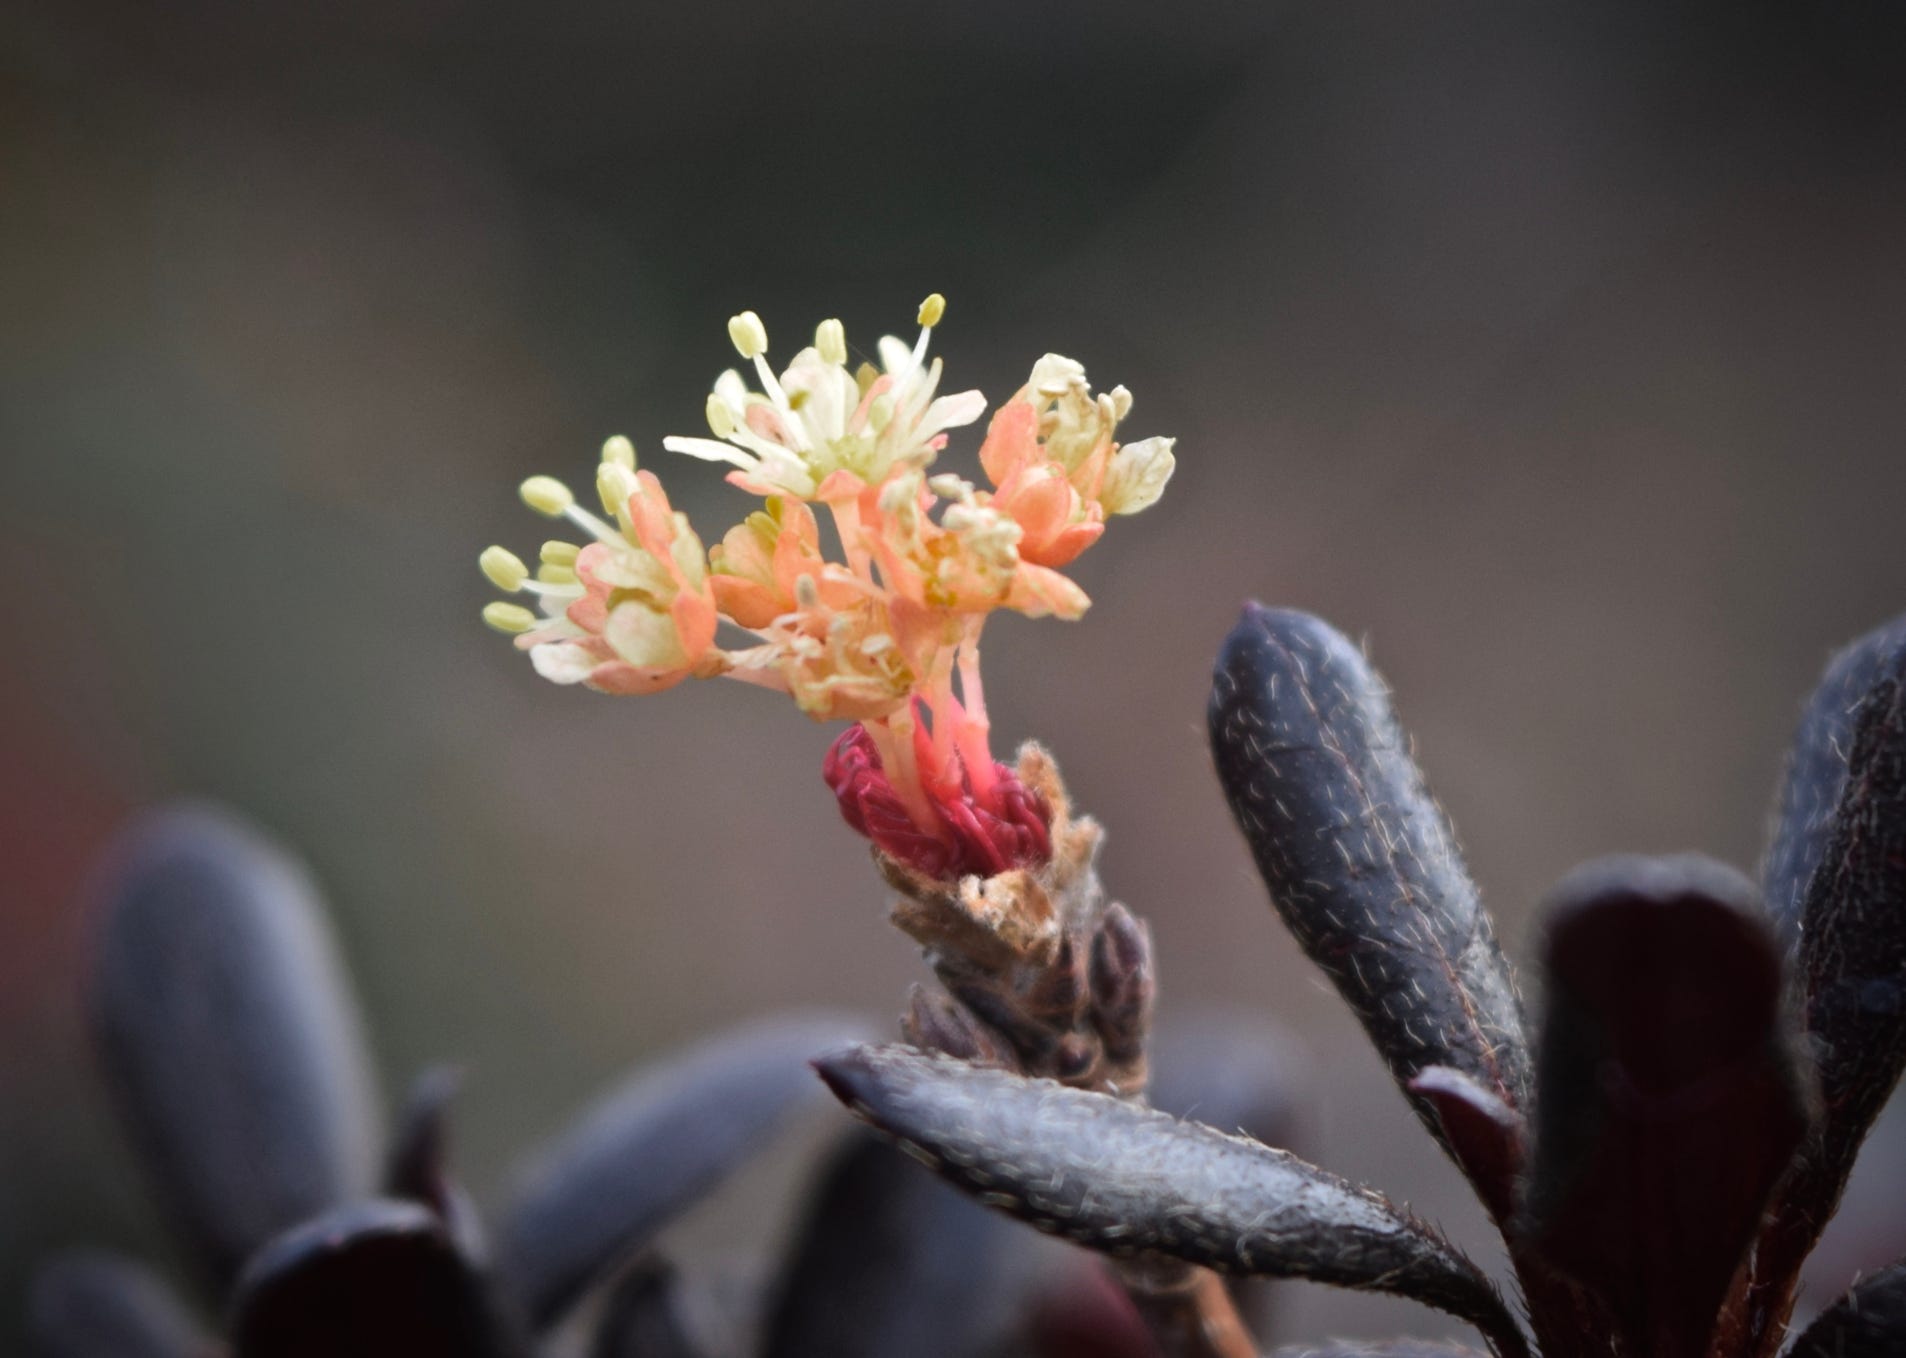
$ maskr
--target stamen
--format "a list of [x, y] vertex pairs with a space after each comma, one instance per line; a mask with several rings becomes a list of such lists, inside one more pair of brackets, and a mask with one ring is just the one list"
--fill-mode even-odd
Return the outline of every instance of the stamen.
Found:
[[532, 476], [521, 484], [519, 492], [523, 500], [532, 510], [551, 518], [563, 516], [574, 506], [573, 493], [561, 482], [550, 476]]
[[847, 353], [844, 326], [840, 320], [831, 318], [821, 322], [816, 331], [815, 348], [824, 362], [833, 365], [846, 365]]
[[616, 464], [632, 472], [637, 465], [636, 451], [632, 441], [625, 436], [615, 435], [604, 442], [601, 452], [601, 459], [604, 464]]
[[945, 499], [964, 503], [973, 499], [975, 489], [971, 482], [954, 474], [944, 473], [929, 477], [927, 483], [934, 493]]
[[578, 584], [579, 578], [574, 569], [564, 566], [545, 564], [537, 570], [537, 581], [542, 584], [554, 586], [572, 586]]
[[706, 419], [712, 433], [718, 438], [726, 439], [735, 431], [736, 425], [733, 414], [726, 401], [717, 393], [710, 393], [705, 404]]
[[918, 322], [923, 328], [931, 329], [939, 323], [945, 312], [946, 300], [942, 294], [935, 292], [927, 296], [920, 305], [917, 317]]
[[756, 313], [748, 310], [730, 318], [728, 325], [729, 337], [742, 358], [753, 359], [766, 352], [768, 343], [764, 325]]
[[572, 498], [570, 504], [562, 511], [562, 515], [599, 541], [614, 547], [625, 549], [630, 547], [629, 542], [617, 528], [607, 523], [591, 512], [574, 503]]
[[484, 550], [479, 559], [479, 566], [485, 576], [499, 589], [507, 593], [514, 593], [521, 589], [528, 575], [527, 567], [517, 556], [501, 546], [494, 545]]
[[494, 601], [484, 607], [482, 614], [484, 622], [495, 630], [510, 634], [519, 634], [529, 631], [538, 624], [539, 619], [527, 608], [502, 601]]
[[543, 543], [539, 553], [539, 560], [546, 565], [573, 568], [580, 550], [575, 544], [557, 540], [551, 540]]
[[796, 418], [794, 408], [778, 379], [762, 354], [756, 353], [753, 361], [763, 390], [783, 417], [782, 423], [791, 444], [796, 451], [807, 452], [811, 446], [806, 434], [804, 423]]
[[613, 515], [621, 522], [627, 522], [629, 501], [636, 489], [635, 479], [629, 468], [618, 462], [606, 461], [599, 466], [597, 481], [598, 494], [605, 513]]

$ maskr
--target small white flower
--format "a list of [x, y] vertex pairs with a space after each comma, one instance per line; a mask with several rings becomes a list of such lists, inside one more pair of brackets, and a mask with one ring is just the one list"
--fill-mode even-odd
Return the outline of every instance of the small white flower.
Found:
[[850, 374], [845, 331], [837, 319], [822, 322], [814, 345], [801, 350], [778, 377], [766, 363], [766, 334], [749, 312], [731, 322], [737, 348], [754, 362], [762, 390], [750, 391], [739, 371], [727, 370], [717, 380], [707, 404], [712, 438], [672, 436], [663, 441], [668, 450], [735, 466], [737, 482], [754, 493], [810, 500], [833, 472], [848, 472], [867, 484], [880, 484], [896, 466], [926, 466], [934, 460], [947, 430], [973, 423], [984, 413], [985, 399], [977, 390], [936, 398], [942, 368], [939, 360], [925, 361], [930, 333], [945, 309], [943, 304], [921, 306], [922, 330], [913, 347], [889, 335], [877, 343], [883, 371]]

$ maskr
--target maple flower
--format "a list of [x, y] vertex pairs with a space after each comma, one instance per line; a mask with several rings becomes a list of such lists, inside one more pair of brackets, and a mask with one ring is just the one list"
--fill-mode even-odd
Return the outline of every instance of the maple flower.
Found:
[[[532, 595], [538, 608], [498, 600], [483, 611], [491, 626], [514, 635], [544, 678], [616, 694], [653, 693], [687, 679], [723, 676], [788, 694], [812, 718], [856, 723], [830, 748], [823, 771], [849, 824], [898, 861], [941, 882], [1039, 864], [1051, 855], [1047, 806], [992, 754], [977, 649], [985, 618], [997, 609], [1076, 620], [1090, 600], [1061, 570], [1102, 534], [1107, 515], [1134, 513], [1156, 501], [1173, 469], [1172, 440], [1158, 437], [1120, 446], [1113, 435], [1133, 403], [1123, 386], [1094, 397], [1078, 362], [1048, 354], [991, 421], [978, 457], [989, 486], [931, 470], [952, 430], [978, 421], [986, 407], [979, 391], [938, 395], [943, 363], [926, 352], [946, 304], [937, 293], [921, 304], [915, 343], [884, 336], [876, 346], [881, 361], [850, 372], [844, 326], [828, 319], [778, 375], [767, 361], [767, 329], [752, 311], [729, 320], [729, 339], [754, 369], [759, 391], [732, 368], [717, 379], [705, 407], [713, 438], [668, 436], [665, 449], [733, 466], [726, 479], [763, 502], [708, 550], [622, 436], [606, 442], [596, 484], [603, 514], [584, 509], [559, 481], [538, 475], [521, 487], [529, 507], [581, 529], [585, 543], [546, 542], [534, 575], [518, 556], [498, 546], [481, 554], [483, 572], [505, 593]], [[823, 548], [823, 511], [839, 544], [839, 560]]]

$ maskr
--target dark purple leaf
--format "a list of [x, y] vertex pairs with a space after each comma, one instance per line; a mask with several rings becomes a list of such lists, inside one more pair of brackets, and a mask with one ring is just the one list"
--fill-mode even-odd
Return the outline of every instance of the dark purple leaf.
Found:
[[63, 1256], [42, 1268], [35, 1277], [28, 1305], [28, 1332], [38, 1358], [206, 1358], [214, 1350], [168, 1286], [141, 1265], [113, 1254], [86, 1252]]
[[1831, 833], [1804, 899], [1798, 966], [1805, 993], [1805, 1025], [1820, 1079], [1822, 1117], [1803, 1154], [1801, 1172], [1782, 1195], [1787, 1206], [1820, 1227], [1832, 1212], [1866, 1132], [1897, 1084], [1906, 1061], [1906, 650], [1898, 650], [1856, 712], [1847, 777]]
[[1696, 1358], [1705, 1352], [1720, 1303], [1757, 1223], [1768, 1192], [1789, 1164], [1807, 1124], [1802, 1090], [1781, 1024], [1780, 953], [1748, 879], [1708, 859], [1608, 858], [1577, 870], [1555, 891], [1546, 950], [1548, 1010], [1538, 1062], [1541, 1094], [1524, 1231], [1547, 1260], [1603, 1297], [1631, 1352], [1666, 1358]]
[[1459, 1345], [1419, 1340], [1400, 1339], [1385, 1341], [1330, 1341], [1322, 1344], [1286, 1346], [1275, 1350], [1269, 1358], [1484, 1358], [1474, 1350]]
[[1156, 988], [1155, 970], [1149, 927], [1121, 903], [1115, 902], [1105, 910], [1091, 944], [1088, 974], [1093, 1020], [1109, 1060], [1123, 1068], [1143, 1064]]
[[698, 1302], [707, 1299], [694, 1297], [673, 1265], [652, 1255], [631, 1266], [611, 1287], [592, 1349], [593, 1358], [738, 1358], [744, 1350], [734, 1335], [711, 1339], [705, 1332], [711, 1327], [707, 1317], [698, 1313]]
[[939, 1051], [976, 1064], [1009, 1065], [1012, 1060], [1006, 1041], [974, 1015], [971, 1010], [937, 988], [931, 990], [917, 983], [910, 987], [907, 1012], [901, 1018], [902, 1032], [912, 1044]]
[[1797, 940], [1808, 886], [1832, 838], [1844, 787], [1856, 716], [1864, 698], [1889, 675], [1898, 675], [1902, 650], [1906, 648], [1906, 615], [1861, 637], [1834, 656], [1803, 711], [1777, 802], [1773, 831], [1761, 872], [1766, 901], [1789, 948]]
[[1410, 1091], [1433, 1105], [1441, 1122], [1445, 1143], [1479, 1194], [1494, 1221], [1507, 1224], [1516, 1210], [1516, 1192], [1527, 1158], [1525, 1119], [1465, 1074], [1450, 1067], [1431, 1066], [1411, 1080]]
[[[1152, 1039], [1150, 1104], [1170, 1114], [1285, 1149], [1299, 1149], [1301, 1102], [1307, 1092], [1308, 1078], [1298, 1043], [1287, 1030], [1260, 1015], [1207, 1013], [1161, 1023]], [[1255, 1336], [1270, 1334], [1274, 1320], [1275, 1297], [1283, 1285], [1270, 1280], [1235, 1278], [1225, 1280], [1240, 1316]]]
[[378, 1118], [370, 1066], [352, 1001], [313, 886], [297, 864], [239, 821], [209, 808], [189, 806], [142, 818], [114, 847], [97, 886], [99, 918], [92, 1005], [97, 1034], [116, 1104], [162, 1199], [221, 1285], [257, 1246], [298, 1221], [372, 1190], [377, 1166]]
[[766, 1358], [965, 1358], [1000, 1338], [1011, 1318], [1004, 1313], [1010, 1298], [1001, 1266], [1017, 1254], [1018, 1230], [931, 1176], [887, 1142], [857, 1130], [828, 1163], [795, 1236], [786, 1269], [777, 1286], [767, 1329]]
[[414, 1082], [389, 1152], [385, 1172], [385, 1191], [389, 1196], [419, 1202], [435, 1211], [445, 1223], [461, 1252], [474, 1262], [488, 1256], [481, 1220], [470, 1198], [453, 1176], [449, 1164], [448, 1107], [460, 1084], [460, 1072], [441, 1065], [427, 1070]]
[[[1794, 965], [1806, 1032], [1820, 1082], [1821, 1112], [1760, 1234], [1749, 1285], [1739, 1307], [1742, 1342], [1769, 1348], [1791, 1308], [1803, 1261], [1836, 1208], [1862, 1141], [1906, 1064], [1906, 811], [1906, 649], [1892, 644], [1906, 619], [1871, 634], [1839, 657], [1810, 707], [1832, 713], [1844, 701], [1856, 704], [1846, 722], [1846, 765], [1830, 823], [1823, 829], [1799, 811], [1789, 811], [1770, 861], [1775, 880], [1791, 881], [1811, 862], [1800, 906], [1800, 933]], [[1804, 748], [1821, 740], [1804, 725], [1796, 765], [1832, 767], [1830, 761]], [[1782, 847], [1796, 819], [1807, 822], [1799, 847]], [[1790, 791], [1782, 799], [1804, 809], [1817, 794]], [[1864, 697], [1852, 693], [1864, 681]]]
[[978, 1200], [1090, 1248], [1118, 1256], [1159, 1253], [1230, 1274], [1294, 1277], [1409, 1297], [1474, 1322], [1509, 1354], [1524, 1352], [1519, 1332], [1488, 1280], [1437, 1233], [1380, 1197], [1280, 1151], [1109, 1097], [981, 1068], [902, 1046], [857, 1047], [816, 1062], [825, 1080], [851, 1111], [897, 1139], [903, 1148]]
[[[1519, 998], [1446, 818], [1431, 797], [1392, 713], [1387, 688], [1354, 644], [1314, 616], [1250, 605], [1227, 640], [1217, 663], [1208, 717], [1215, 762], [1229, 801], [1278, 911], [1299, 943], [1347, 999], [1401, 1085], [1432, 1065], [1454, 1067], [1517, 1111], [1528, 1107], [1528, 1057]], [[1429, 1099], [1411, 1093], [1418, 1114], [1440, 1139], [1443, 1127]]]
[[434, 1214], [416, 1203], [374, 1200], [339, 1208], [278, 1237], [244, 1267], [234, 1298], [231, 1331], [235, 1358], [501, 1358], [514, 1351], [481, 1282]]
[[535, 1155], [500, 1235], [502, 1270], [537, 1328], [552, 1323], [614, 1264], [630, 1255], [743, 1161], [790, 1112], [814, 1091], [806, 1061], [865, 1033], [862, 1026], [836, 1017], [776, 1017], [742, 1028], [634, 1077], [595, 1105], [570, 1129]]
[[1788, 1351], [1786, 1358], [1897, 1358], [1906, 1353], [1906, 1261], [1891, 1266], [1861, 1280], [1810, 1325]]

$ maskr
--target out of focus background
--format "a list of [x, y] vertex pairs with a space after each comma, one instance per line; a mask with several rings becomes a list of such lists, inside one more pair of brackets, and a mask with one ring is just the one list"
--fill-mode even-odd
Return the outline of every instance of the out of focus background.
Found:
[[[763, 693], [712, 683], [636, 701], [550, 687], [479, 621], [478, 550], [545, 536], [513, 490], [532, 471], [586, 483], [604, 435], [628, 433], [711, 541], [747, 504], [710, 467], [661, 454], [662, 435], [698, 432], [732, 311], [758, 309], [783, 359], [829, 314], [864, 348], [941, 289], [948, 383], [1006, 397], [1047, 349], [1137, 393], [1128, 435], [1177, 434], [1180, 471], [1158, 508], [1115, 525], [1076, 573], [1097, 602], [1080, 624], [1005, 622], [989, 631], [988, 691], [1002, 748], [1037, 735], [1109, 830], [1108, 884], [1154, 922], [1168, 1017], [1212, 1001], [1278, 1016], [1313, 1053], [1307, 1155], [1396, 1192], [1498, 1263], [1480, 1214], [1268, 911], [1210, 773], [1201, 730], [1210, 656], [1246, 596], [1313, 609], [1370, 640], [1516, 957], [1529, 956], [1547, 883], [1602, 851], [1703, 849], [1750, 868], [1796, 706], [1833, 646], [1906, 607], [1906, 21], [1878, 6], [1571, 7], [1212, 3], [513, 5], [471, 0], [0, 6], [0, 562], [11, 601], [0, 687], [0, 1339], [10, 1349], [27, 1262], [59, 1243], [165, 1249], [89, 1066], [80, 1014], [86, 922], [76, 905], [88, 857], [133, 809], [181, 793], [225, 800], [304, 852], [325, 883], [391, 1089], [435, 1058], [463, 1063], [459, 1156], [480, 1196], [495, 1196], [519, 1151], [627, 1066], [743, 1015], [816, 1002], [890, 1016], [922, 969], [818, 777], [827, 730]], [[1905, 1249], [1906, 1125], [1884, 1125], [1816, 1272], [1829, 1285]], [[1454, 1333], [1455, 1322], [1400, 1303], [1287, 1288], [1281, 1338]], [[758, 1223], [733, 1193], [697, 1228], [711, 1251], [744, 1243]]]

